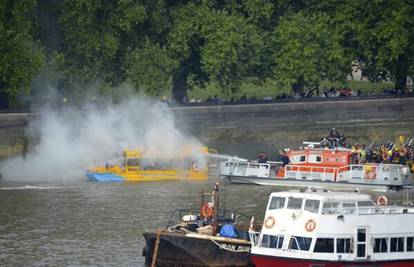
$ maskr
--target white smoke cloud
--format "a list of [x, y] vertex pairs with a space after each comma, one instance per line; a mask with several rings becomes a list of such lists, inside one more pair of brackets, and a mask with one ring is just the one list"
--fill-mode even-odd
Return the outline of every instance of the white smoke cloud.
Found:
[[80, 108], [71, 107], [57, 108], [46, 107], [41, 109], [36, 120], [30, 123], [29, 129], [37, 132], [40, 137], [40, 142], [24, 157], [18, 157], [6, 160], [1, 167], [2, 179], [14, 181], [59, 181], [79, 179], [86, 179], [85, 173], [88, 168], [120, 155], [123, 149], [137, 149], [145, 150], [148, 155], [155, 157], [161, 156], [172, 157], [181, 151], [183, 147], [190, 145], [198, 149], [203, 145], [195, 138], [185, 134], [176, 127], [172, 111], [166, 105], [143, 96], [132, 96], [116, 104], [86, 105]]

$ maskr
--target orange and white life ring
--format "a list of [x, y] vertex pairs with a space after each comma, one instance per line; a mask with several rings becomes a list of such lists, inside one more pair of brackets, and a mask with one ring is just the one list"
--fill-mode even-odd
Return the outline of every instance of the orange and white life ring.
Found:
[[275, 224], [275, 218], [272, 216], [268, 216], [270, 217], [267, 217], [264, 223], [264, 226], [269, 229], [273, 227]]
[[214, 211], [213, 207], [212, 207], [207, 203], [205, 203], [202, 207], [201, 209], [201, 213], [202, 217], [207, 218], [209, 218], [213, 216]]
[[388, 203], [388, 199], [387, 197], [382, 195], [383, 196], [379, 196], [376, 200], [377, 205], [382, 206], [386, 206]]
[[316, 222], [312, 219], [311, 219], [307, 221], [305, 225], [305, 229], [307, 232], [311, 232], [315, 230], [314, 229], [316, 228]]

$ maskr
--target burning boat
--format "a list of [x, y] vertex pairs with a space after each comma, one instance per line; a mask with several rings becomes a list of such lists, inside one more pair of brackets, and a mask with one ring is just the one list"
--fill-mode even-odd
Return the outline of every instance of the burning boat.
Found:
[[166, 157], [160, 157], [154, 158], [138, 150], [124, 150], [122, 157], [115, 160], [108, 161], [101, 165], [88, 170], [86, 175], [90, 181], [107, 182], [120, 182], [124, 181], [129, 182], [154, 181], [177, 180], [208, 180], [208, 156], [210, 152], [206, 146], [196, 151], [188, 149], [182, 152], [179, 156], [174, 158]]

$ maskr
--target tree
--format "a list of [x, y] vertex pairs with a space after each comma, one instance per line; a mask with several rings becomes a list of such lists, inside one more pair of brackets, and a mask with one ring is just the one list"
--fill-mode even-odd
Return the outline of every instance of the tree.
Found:
[[305, 14], [303, 11], [298, 13], [287, 15], [281, 19], [279, 26], [275, 29], [274, 42], [274, 56], [275, 66], [274, 73], [277, 86], [280, 91], [290, 92], [293, 88], [298, 92], [303, 92], [303, 90], [317, 90], [321, 81], [326, 80], [336, 81], [337, 80], [345, 80], [346, 69], [349, 67], [345, 58], [343, 49], [341, 46], [341, 36], [336, 29], [334, 25], [330, 24], [330, 17], [323, 13], [319, 13]]
[[371, 1], [370, 4], [361, 8], [358, 1], [351, 1], [350, 6], [351, 11], [358, 19], [354, 21], [353, 28], [355, 32], [355, 39], [361, 47], [360, 59], [365, 65], [364, 72], [372, 74], [369, 76], [379, 75], [385, 71], [389, 73], [391, 78], [395, 83], [395, 88], [400, 91], [406, 90], [407, 77], [410, 69], [414, 64], [414, 9], [412, 1], [404, 0], [392, 0], [390, 1]]
[[26, 1], [4, 0], [0, 2], [0, 92], [5, 93], [14, 100], [16, 96], [23, 95], [27, 95], [30, 91], [30, 86], [33, 79], [39, 72], [44, 62], [44, 55], [38, 42], [32, 36], [32, 26], [31, 9], [36, 5], [36, 0]]
[[346, 50], [346, 54], [354, 60], [358, 60], [364, 76], [373, 81], [378, 81], [390, 79], [394, 81], [396, 89], [401, 91], [405, 90], [407, 79], [407, 75], [410, 74], [414, 64], [414, 33], [412, 29], [414, 28], [414, 8], [411, 1], [407, 0], [396, 0], [384, 1], [380, 0], [370, 1], [365, 4], [363, 2], [355, 0], [343, 2], [329, 1], [315, 1], [311, 4], [312, 8], [311, 12], [318, 10], [322, 10], [328, 13], [338, 27], [344, 39], [343, 46]]
[[191, 3], [177, 8], [172, 14], [173, 26], [168, 39], [169, 41], [168, 46], [171, 56], [180, 62], [179, 66], [175, 72], [173, 92], [176, 97], [180, 99], [184, 96], [187, 89], [187, 80], [189, 76], [196, 80], [200, 85], [204, 82], [217, 82], [224, 91], [231, 89], [236, 90], [237, 86], [248, 76], [252, 75], [256, 75], [255, 70], [260, 64], [261, 53], [264, 47], [262, 39], [256, 26], [250, 23], [242, 16], [236, 13], [231, 14], [225, 10], [218, 10], [206, 3], [198, 4]]
[[177, 62], [169, 57], [166, 49], [161, 47], [156, 43], [151, 42], [149, 39], [146, 39], [142, 47], [130, 52], [126, 58], [125, 69], [126, 67], [127, 76], [133, 83], [135, 87], [151, 95], [160, 95], [164, 92], [171, 89], [172, 81], [172, 72]]
[[126, 56], [133, 56], [136, 60], [138, 51], [152, 51], [144, 48], [145, 40], [152, 37], [161, 41], [167, 23], [163, 23], [162, 13], [165, 12], [164, 1], [160, 0], [154, 1], [141, 1], [127, 0], [109, 1], [99, 0], [95, 1], [83, 0], [64, 0], [62, 4], [62, 13], [60, 20], [64, 34], [65, 44], [63, 51], [64, 59], [63, 69], [70, 85], [78, 81], [84, 83], [101, 81], [110, 86], [117, 86], [127, 78], [127, 72], [131, 73], [131, 60], [126, 60]]

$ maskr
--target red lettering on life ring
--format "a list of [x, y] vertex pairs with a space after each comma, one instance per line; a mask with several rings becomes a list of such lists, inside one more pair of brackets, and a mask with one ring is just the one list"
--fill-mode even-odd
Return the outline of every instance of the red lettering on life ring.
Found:
[[205, 218], [209, 218], [213, 216], [214, 211], [212, 207], [210, 207], [208, 203], [206, 203], [202, 206], [201, 211], [201, 215]]
[[275, 218], [271, 216], [270, 216], [267, 218], [266, 219], [264, 223], [264, 226], [269, 229], [272, 228], [275, 224]]
[[379, 196], [376, 201], [377, 205], [382, 206], [386, 206], [388, 204], [388, 200], [386, 196]]
[[313, 220], [311, 219], [307, 221], [305, 225], [305, 229], [307, 232], [311, 232], [314, 231], [315, 227], [316, 229], [316, 222]]

